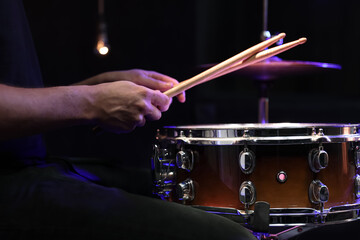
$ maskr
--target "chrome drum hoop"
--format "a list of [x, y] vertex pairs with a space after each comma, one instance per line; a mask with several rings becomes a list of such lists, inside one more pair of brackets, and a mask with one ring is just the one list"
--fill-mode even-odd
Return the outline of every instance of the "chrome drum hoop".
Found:
[[[289, 227], [294, 226], [319, 225], [325, 225], [343, 223], [360, 219], [360, 204], [351, 204], [347, 205], [339, 206], [328, 209], [326, 209], [322, 212], [312, 208], [270, 208], [270, 227]], [[253, 211], [250, 211], [246, 214], [243, 210], [239, 210], [231, 208], [208, 207], [200, 206], [193, 206], [193, 207], [201, 209], [210, 213], [216, 214], [233, 219], [237, 218], [242, 219], [239, 222], [244, 219], [248, 219], [253, 213]]]
[[228, 124], [206, 125], [172, 126], [168, 126], [158, 130], [156, 138], [160, 141], [165, 139], [170, 142], [177, 143], [182, 143], [196, 145], [241, 145], [245, 144], [254, 145], [275, 145], [283, 144], [287, 145], [292, 144], [310, 144], [320, 142], [329, 143], [360, 141], [360, 124], [340, 124], [318, 123], [270, 123], [268, 124]]
[[279, 209], [270, 209], [270, 226], [274, 227], [281, 226], [294, 226], [314, 224], [319, 224], [323, 225], [343, 223], [360, 219], [360, 204], [353, 204], [347, 205], [334, 207], [329, 209], [324, 209], [324, 211], [320, 211], [315, 209], [309, 208]]

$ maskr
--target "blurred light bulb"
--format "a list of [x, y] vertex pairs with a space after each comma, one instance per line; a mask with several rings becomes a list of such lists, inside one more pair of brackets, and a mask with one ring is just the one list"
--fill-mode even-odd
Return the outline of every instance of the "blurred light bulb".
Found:
[[97, 52], [101, 55], [105, 55], [109, 52], [109, 48], [107, 44], [102, 40], [98, 40], [96, 48]]
[[110, 50], [110, 47], [108, 43], [108, 39], [106, 22], [105, 22], [103, 14], [103, 8], [102, 11], [99, 15], [98, 30], [98, 34], [96, 46], [96, 54], [98, 54], [102, 56], [104, 56], [108, 54]]
[[109, 50], [108, 47], [104, 46], [105, 47], [101, 47], [99, 50], [99, 53], [102, 55], [106, 55], [107, 54]]
[[98, 40], [96, 44], [96, 51], [95, 49], [96, 54], [103, 56], [107, 55], [108, 54], [110, 50], [109, 48], [107, 32], [107, 28], [105, 20], [104, 9], [105, 11], [104, 5], [104, 1], [106, 0], [98, 0], [98, 18], [99, 16], [98, 25]]

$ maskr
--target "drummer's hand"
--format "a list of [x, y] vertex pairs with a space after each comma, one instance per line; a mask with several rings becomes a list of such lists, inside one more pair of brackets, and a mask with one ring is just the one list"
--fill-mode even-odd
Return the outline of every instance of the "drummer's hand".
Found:
[[[119, 71], [115, 71], [102, 73], [91, 78], [85, 80], [79, 83], [80, 84], [89, 85], [93, 85], [107, 82], [111, 82], [124, 80], [132, 82], [149, 88], [154, 90], [158, 90], [162, 92], [167, 90], [180, 83], [173, 78], [157, 72], [138, 69], [133, 69], [131, 70]], [[177, 96], [178, 100], [181, 102], [185, 102], [185, 91]]]
[[96, 124], [105, 130], [117, 133], [132, 131], [135, 127], [145, 125], [146, 121], [157, 120], [161, 118], [161, 113], [168, 110], [170, 103], [170, 98], [164, 94], [157, 90], [153, 90], [133, 83], [128, 81], [117, 81], [115, 82], [99, 84], [91, 87], [90, 109], [91, 119], [95, 119], [95, 124]]

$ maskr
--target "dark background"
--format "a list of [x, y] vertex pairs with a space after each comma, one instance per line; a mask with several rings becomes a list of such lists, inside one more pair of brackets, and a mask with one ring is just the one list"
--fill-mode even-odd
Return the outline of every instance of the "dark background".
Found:
[[[94, 54], [97, 30], [97, 1], [50, 0], [23, 0], [25, 5], [46, 86], [67, 85], [105, 71], [138, 68], [158, 71], [176, 78], [181, 81], [193, 76], [203, 70], [199, 66], [203, 64], [220, 62], [259, 42], [262, 28], [262, 1], [238, 0], [159, 0], [155, 1], [143, 0], [105, 0], [105, 15], [111, 49], [107, 57], [100, 57]], [[281, 59], [324, 62], [340, 64], [343, 70], [326, 70], [304, 75], [290, 75], [285, 78], [275, 80], [270, 91], [270, 122], [293, 122], [360, 123], [360, 59], [359, 41], [360, 36], [358, 15], [360, 11], [359, 2], [355, 0], [342, 1], [338, 0], [270, 0], [268, 24], [271, 33], [286, 32], [285, 43], [303, 37], [309, 38], [307, 43], [280, 55]], [[157, 127], [169, 125], [179, 125], [209, 123], [256, 123], [258, 89], [256, 83], [253, 79], [231, 74], [187, 91], [187, 101], [184, 105], [174, 101], [169, 111], [165, 113], [160, 121], [149, 123], [131, 133], [120, 135], [106, 133], [99, 136], [93, 134], [90, 127], [75, 127], [46, 134], [46, 140], [50, 154], [83, 157], [112, 158], [127, 165], [140, 166], [148, 166]]]

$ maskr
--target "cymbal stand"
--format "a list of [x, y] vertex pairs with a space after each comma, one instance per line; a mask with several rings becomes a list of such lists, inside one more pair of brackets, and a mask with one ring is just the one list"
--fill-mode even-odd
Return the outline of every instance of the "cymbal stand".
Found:
[[269, 81], [257, 81], [259, 94], [258, 105], [258, 122], [264, 124], [269, 122], [269, 96], [268, 92], [271, 82]]
[[[269, 83], [266, 81], [260, 81], [259, 84], [259, 90], [258, 111], [258, 122], [264, 124], [269, 122], [269, 98], [268, 93]], [[263, 0], [263, 26], [260, 38], [263, 41], [271, 37], [271, 35], [269, 31], [268, 30], [268, 0]]]

